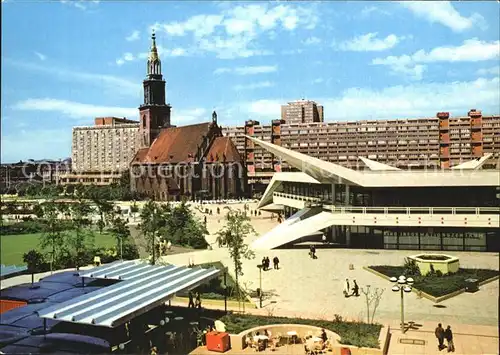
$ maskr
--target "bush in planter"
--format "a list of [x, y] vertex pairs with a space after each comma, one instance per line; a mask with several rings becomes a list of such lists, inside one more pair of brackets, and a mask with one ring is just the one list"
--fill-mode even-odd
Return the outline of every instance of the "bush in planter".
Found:
[[404, 266], [404, 272], [405, 276], [418, 276], [421, 274], [417, 263], [416, 260], [411, 259], [409, 258], [405, 258], [403, 268]]
[[43, 254], [36, 250], [30, 250], [30, 251], [24, 254], [23, 257], [23, 261], [27, 264], [28, 272], [31, 273], [32, 279], [32, 285], [34, 282], [34, 274], [37, 273], [44, 271], [43, 269], [46, 264], [45, 259]]

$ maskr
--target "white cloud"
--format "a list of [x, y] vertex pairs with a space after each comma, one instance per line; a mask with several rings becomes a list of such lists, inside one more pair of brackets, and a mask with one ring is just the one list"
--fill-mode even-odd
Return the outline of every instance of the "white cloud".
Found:
[[486, 76], [491, 75], [500, 76], [500, 67], [498, 66], [495, 67], [479, 69], [477, 72], [477, 75]]
[[474, 13], [468, 18], [461, 15], [449, 1], [401, 1], [400, 3], [405, 7], [412, 11], [416, 16], [427, 20], [432, 23], [438, 23], [447, 27], [456, 32], [461, 32], [470, 29], [476, 25], [480, 26], [480, 28], [485, 29], [487, 25], [484, 18], [479, 13]]
[[321, 39], [315, 36], [312, 36], [308, 38], [303, 42], [306, 45], [316, 45], [321, 43], [322, 41]]
[[412, 76], [416, 79], [421, 79], [423, 73], [426, 69], [425, 63], [442, 62], [475, 62], [500, 58], [500, 41], [493, 41], [489, 42], [480, 40], [474, 39], [465, 40], [461, 46], [443, 46], [434, 48], [428, 52], [420, 50], [411, 55], [393, 56], [389, 56], [385, 58], [377, 58], [373, 59], [372, 64], [377, 65], [385, 65], [390, 67], [393, 73], [402, 74], [406, 74]]
[[[281, 117], [281, 106], [286, 102], [278, 100], [261, 99], [256, 101], [251, 102], [242, 104], [241, 111], [245, 112], [246, 111], [250, 118], [276, 119]], [[263, 124], [265, 122], [260, 122]]]
[[73, 6], [81, 10], [85, 11], [88, 7], [89, 5], [94, 6], [98, 4], [99, 4], [100, 1], [98, 0], [60, 0], [61, 3], [68, 5]]
[[[164, 47], [160, 45], [157, 45], [157, 50], [161, 60], [162, 57], [172, 57], [187, 56], [189, 52], [185, 49], [179, 47], [170, 49]], [[131, 52], [126, 52], [119, 58], [115, 61], [118, 66], [120, 66], [128, 62], [140, 60], [146, 60], [149, 56], [150, 52], [142, 52], [135, 56]]]
[[277, 30], [287, 31], [291, 32], [299, 28], [308, 29], [314, 29], [318, 21], [314, 6], [298, 6], [290, 4], [281, 4], [274, 6], [267, 3], [240, 5], [233, 7], [221, 7], [220, 14], [205, 14], [192, 16], [184, 21], [179, 21], [167, 23], [156, 23], [150, 27], [166, 33], [170, 36], [191, 36], [193, 41], [188, 54], [195, 54], [212, 53], [222, 59], [244, 58], [259, 55], [267, 55], [273, 52], [267, 49], [259, 48], [257, 43], [260, 35], [266, 33], [271, 36]]
[[[314, 100], [325, 107], [325, 120], [385, 119], [407, 117], [434, 117], [438, 111], [448, 111], [455, 115], [463, 115], [471, 108], [481, 109], [485, 112], [498, 113], [498, 102], [500, 102], [500, 93], [498, 89], [500, 82], [499, 76], [491, 79], [478, 79], [473, 81], [449, 82], [388, 87], [378, 90], [366, 88], [349, 88], [336, 97], [319, 97]], [[237, 123], [241, 122], [241, 116], [259, 120], [262, 124], [266, 124], [268, 120], [280, 118], [280, 106], [287, 102], [297, 98], [281, 98], [239, 103], [233, 111], [237, 112]]]
[[374, 6], [365, 6], [362, 10], [360, 14], [361, 17], [364, 18], [370, 17], [372, 14], [376, 14], [376, 13], [384, 15], [389, 15], [391, 14], [387, 11], [383, 10], [378, 7]]
[[275, 64], [274, 66], [249, 66], [230, 68], [219, 68], [214, 71], [214, 74], [233, 73], [237, 75], [251, 75], [267, 73], [276, 72], [278, 68]]
[[85, 118], [91, 118], [101, 116], [110, 116], [127, 117], [132, 119], [137, 118], [138, 112], [137, 108], [130, 108], [94, 105], [90, 104], [85, 104], [72, 101], [47, 98], [38, 99], [34, 98], [31, 98], [15, 103], [12, 108], [16, 110], [29, 111], [35, 111], [56, 112], [64, 116], [61, 118], [72, 118], [76, 119]]
[[324, 78], [317, 78], [313, 80], [312, 83], [315, 84], [319, 84], [324, 82]]
[[104, 74], [97, 74], [79, 71], [72, 69], [71, 70], [58, 67], [43, 66], [38, 64], [21, 62], [8, 59], [4, 59], [4, 62], [11, 65], [28, 70], [42, 73], [49, 74], [53, 77], [56, 77], [62, 81], [68, 81], [72, 83], [79, 82], [88, 85], [100, 87], [116, 95], [118, 94], [141, 97], [141, 93], [142, 85], [136, 81], [128, 80], [122, 77], [118, 77]]
[[35, 51], [34, 53], [41, 61], [45, 61], [47, 58], [47, 56], [39, 52]]
[[175, 124], [179, 124], [179, 123], [183, 124], [191, 122], [207, 121], [212, 118], [209, 116], [208, 112], [205, 108], [184, 109], [176, 110], [174, 107], [172, 110], [172, 123]]
[[129, 42], [138, 40], [140, 37], [140, 31], [136, 30], [134, 30], [130, 35], [126, 37], [126, 41], [130, 41]]
[[196, 37], [201, 37], [211, 35], [214, 31], [217, 26], [221, 25], [222, 20], [224, 16], [218, 15], [205, 15], [196, 15], [183, 22], [173, 22], [165, 24], [160, 24], [158, 23], [152, 26], [157, 30], [161, 30], [165, 32], [171, 36], [184, 36], [187, 34], [192, 32]]
[[65, 129], [31, 129], [26, 130], [22, 129], [7, 133], [3, 132], [1, 143], [1, 156], [2, 162], [16, 162], [20, 160], [26, 161], [28, 159], [62, 159], [70, 156], [71, 144], [71, 128]]
[[376, 37], [378, 36], [378, 33], [374, 32], [358, 36], [350, 40], [340, 43], [338, 47], [340, 50], [347, 51], [381, 51], [386, 50], [392, 48], [398, 44], [404, 37], [399, 37], [393, 34], [391, 34], [386, 37], [381, 39]]
[[264, 81], [262, 82], [258, 82], [254, 83], [237, 85], [233, 86], [233, 90], [239, 91], [240, 90], [253, 90], [261, 88], [271, 87], [275, 84], [269, 81]]

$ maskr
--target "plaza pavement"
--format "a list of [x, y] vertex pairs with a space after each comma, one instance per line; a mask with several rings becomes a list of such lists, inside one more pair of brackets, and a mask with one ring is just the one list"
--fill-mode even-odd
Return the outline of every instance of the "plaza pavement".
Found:
[[[254, 291], [259, 285], [259, 271], [257, 267], [263, 256], [273, 257], [278, 256], [280, 260], [280, 270], [270, 270], [262, 273], [262, 289], [267, 296], [264, 301], [264, 309], [245, 310], [250, 313], [322, 319], [332, 319], [337, 314], [352, 320], [366, 320], [366, 299], [361, 291], [359, 297], [344, 298], [342, 291], [345, 279], [356, 280], [359, 286], [364, 290], [369, 284], [371, 289], [385, 289], [375, 316], [375, 322], [391, 325], [392, 336], [389, 354], [430, 354], [447, 352], [437, 350], [434, 330], [438, 322], [451, 325], [455, 335], [456, 354], [498, 354], [498, 320], [499, 282], [496, 281], [480, 287], [480, 291], [475, 293], [464, 293], [437, 304], [425, 298], [419, 298], [416, 293], [405, 294], [405, 322], [412, 321], [421, 326], [416, 330], [410, 330], [403, 334], [399, 331], [400, 311], [400, 294], [391, 292], [392, 283], [363, 269], [366, 265], [401, 265], [406, 257], [417, 251], [384, 250], [317, 249], [318, 260], [309, 259], [308, 249], [280, 249], [268, 251], [256, 251], [256, 257], [252, 260], [243, 260], [244, 275], [240, 279], [243, 286]], [[226, 248], [219, 248], [215, 243], [215, 234], [224, 224], [223, 216], [215, 215], [216, 205], [207, 207], [214, 209], [214, 214], [207, 217], [207, 228], [211, 234], [207, 239], [214, 249], [166, 256], [165, 261], [179, 265], [188, 263], [191, 258], [196, 263], [220, 261], [227, 266], [232, 274], [230, 257]], [[499, 253], [449, 252], [445, 253], [459, 257], [461, 267], [499, 269]], [[263, 211], [262, 216], [252, 217], [251, 222], [257, 232], [257, 236], [249, 237], [248, 244], [278, 224], [275, 220], [271, 222], [269, 213]], [[425, 340], [425, 345], [400, 344], [400, 338]], [[255, 204], [250, 204], [250, 209], [255, 210]], [[349, 264], [353, 264], [354, 270], [349, 270]]]
[[[318, 260], [309, 258], [307, 249], [277, 249], [269, 251], [256, 250], [255, 260], [243, 260], [244, 275], [240, 278], [243, 285], [254, 291], [259, 285], [259, 271], [257, 267], [264, 255], [271, 259], [277, 255], [280, 260], [280, 270], [271, 270], [262, 272], [262, 290], [269, 295], [264, 302], [264, 306], [276, 313], [292, 313], [332, 319], [336, 313], [348, 319], [361, 320], [366, 319], [366, 299], [361, 291], [359, 297], [344, 298], [342, 291], [345, 279], [356, 280], [361, 289], [366, 289], [367, 285], [372, 289], [385, 289], [375, 316], [376, 321], [400, 319], [400, 295], [391, 291], [392, 284], [384, 279], [364, 270], [363, 266], [376, 265], [402, 265], [405, 257], [416, 251], [390, 250], [324, 249], [317, 249]], [[424, 322], [437, 320], [452, 325], [458, 323], [496, 326], [498, 322], [498, 306], [499, 284], [497, 281], [480, 287], [480, 291], [475, 293], [465, 293], [441, 302], [438, 309], [432, 301], [418, 297], [416, 293], [405, 294], [405, 307], [406, 321]], [[165, 256], [164, 260], [174, 264], [187, 265], [191, 257], [195, 264], [219, 261], [229, 267], [229, 271], [232, 275], [231, 261], [227, 248], [218, 248], [215, 242], [215, 234], [224, 224], [223, 215], [215, 215], [215, 205], [209, 205], [214, 211], [214, 215], [207, 217], [207, 228], [211, 234], [207, 239], [214, 249]], [[498, 253], [460, 252], [445, 252], [460, 258], [461, 267], [499, 269]], [[257, 231], [257, 235], [248, 239], [249, 243], [260, 235], [277, 225], [276, 220], [271, 221], [269, 213], [263, 212], [262, 216], [252, 217], [251, 223]], [[353, 264], [355, 270], [349, 270], [349, 264]], [[251, 209], [255, 209], [255, 204], [250, 204]]]

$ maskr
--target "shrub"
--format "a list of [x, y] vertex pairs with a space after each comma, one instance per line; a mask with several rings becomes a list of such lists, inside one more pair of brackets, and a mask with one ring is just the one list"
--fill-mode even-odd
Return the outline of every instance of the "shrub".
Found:
[[404, 275], [407, 276], [417, 276], [421, 275], [420, 270], [416, 261], [412, 259], [407, 257], [404, 261]]

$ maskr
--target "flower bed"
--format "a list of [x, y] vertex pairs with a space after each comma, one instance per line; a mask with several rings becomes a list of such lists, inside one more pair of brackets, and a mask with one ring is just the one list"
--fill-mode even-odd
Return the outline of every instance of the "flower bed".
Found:
[[426, 276], [422, 276], [408, 275], [405, 273], [406, 269], [402, 266], [394, 266], [383, 265], [379, 266], [369, 266], [369, 268], [378, 272], [388, 277], [397, 277], [401, 275], [412, 276], [415, 280], [413, 288], [424, 292], [434, 297], [440, 297], [464, 289], [466, 279], [476, 279], [480, 282], [490, 279], [499, 275], [500, 274], [498, 270], [483, 269], [466, 269], [460, 268], [457, 273], [449, 274], [445, 274], [441, 276], [434, 275]]

